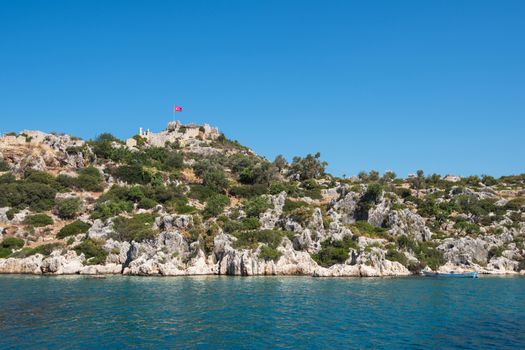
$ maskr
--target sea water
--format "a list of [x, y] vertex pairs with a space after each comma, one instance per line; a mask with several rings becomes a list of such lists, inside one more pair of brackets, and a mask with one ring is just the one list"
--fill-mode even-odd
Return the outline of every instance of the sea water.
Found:
[[0, 277], [0, 349], [33, 348], [123, 348], [170, 348], [174, 349], [197, 348], [338, 348], [376, 348], [399, 349], [415, 348], [510, 349], [525, 349], [525, 277], [506, 278], [488, 277], [476, 279], [441, 279], [417, 277], [403, 278], [348, 278], [332, 279], [301, 277], [134, 277], [112, 276], [102, 279], [79, 276], [48, 277], [4, 275]]

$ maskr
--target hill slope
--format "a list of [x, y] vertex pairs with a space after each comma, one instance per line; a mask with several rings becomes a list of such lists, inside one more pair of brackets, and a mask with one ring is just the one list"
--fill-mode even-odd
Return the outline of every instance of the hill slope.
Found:
[[302, 274], [318, 276], [374, 276], [405, 275], [425, 270], [474, 270], [484, 273], [518, 273], [525, 270], [524, 175], [493, 178], [489, 176], [462, 178], [418, 175], [407, 179], [397, 179], [393, 173], [379, 174], [373, 171], [350, 179], [337, 178], [324, 172], [325, 165], [316, 154], [295, 158], [290, 164], [282, 157], [270, 162], [209, 126], [187, 125], [173, 122], [161, 133], [142, 132], [124, 142], [107, 133], [87, 142], [70, 136], [29, 131], [7, 134], [0, 139], [0, 273], [100, 274], [109, 273], [148, 275], [224, 274], [239, 275], [276, 274]]

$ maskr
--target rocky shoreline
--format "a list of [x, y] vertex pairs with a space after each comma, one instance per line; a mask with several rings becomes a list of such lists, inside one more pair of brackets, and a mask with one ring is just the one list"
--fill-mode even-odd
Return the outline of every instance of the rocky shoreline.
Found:
[[328, 175], [319, 154], [295, 157], [291, 163], [279, 155], [272, 163], [237, 142], [228, 139], [214, 127], [171, 122], [162, 133], [142, 132], [124, 142], [107, 133], [87, 142], [68, 135], [28, 131], [0, 136], [0, 274], [17, 273], [41, 275], [96, 275], [113, 274], [153, 276], [224, 275], [246, 276], [265, 275], [298, 275], [320, 277], [363, 277], [408, 276], [427, 270], [446, 272], [476, 271], [480, 274], [525, 274], [525, 175], [468, 177], [415, 174], [400, 180], [389, 170], [382, 175], [373, 170], [348, 179]]
[[[214, 240], [214, 251], [207, 255], [195, 244], [188, 243], [184, 235], [172, 225], [189, 225], [188, 216], [179, 216], [165, 215], [157, 219], [156, 226], [173, 228], [161, 232], [156, 239], [143, 242], [123, 242], [106, 238], [103, 248], [109, 252], [104, 264], [89, 264], [89, 260], [83, 254], [64, 248], [54, 250], [47, 256], [36, 254], [27, 257], [0, 259], [0, 274], [67, 275], [118, 275], [158, 276], [229, 275], [237, 276], [292, 275], [319, 277], [388, 277], [416, 275], [399, 262], [387, 260], [384, 252], [379, 247], [368, 252], [351, 251], [348, 260], [343, 264], [335, 264], [329, 267], [319, 266], [307, 251], [294, 250], [294, 243], [286, 236], [278, 249], [281, 255], [276, 261], [259, 258], [260, 250], [236, 249], [231, 246], [236, 239], [226, 234], [218, 234]], [[480, 274], [499, 275], [519, 275], [521, 272], [514, 271], [512, 264], [506, 266], [503, 258], [502, 267], [509, 266], [513, 269], [505, 269], [492, 262], [490, 267], [455, 265], [450, 262], [440, 267], [437, 271], [476, 271]], [[105, 239], [111, 229], [98, 221], [85, 235], [92, 239]], [[80, 242], [85, 239], [84, 235], [77, 235], [76, 240]], [[523, 269], [520, 274], [525, 275]]]

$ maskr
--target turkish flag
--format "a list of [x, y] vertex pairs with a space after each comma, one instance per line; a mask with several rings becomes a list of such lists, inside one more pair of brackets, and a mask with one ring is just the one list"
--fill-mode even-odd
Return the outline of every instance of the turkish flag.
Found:
[[182, 107], [177, 105], [174, 105], [174, 112], [182, 112]]

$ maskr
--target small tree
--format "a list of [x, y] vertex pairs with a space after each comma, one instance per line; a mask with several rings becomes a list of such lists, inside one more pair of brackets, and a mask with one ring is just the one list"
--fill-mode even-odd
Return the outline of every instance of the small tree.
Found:
[[302, 180], [317, 178], [323, 175], [326, 167], [328, 163], [320, 160], [320, 154], [318, 151], [315, 155], [309, 154], [305, 158], [298, 157], [294, 157], [290, 168], [290, 173], [293, 175], [299, 175], [299, 178]]
[[372, 170], [369, 172], [368, 179], [370, 181], [378, 181], [380, 176], [378, 171], [374, 170]]
[[383, 180], [386, 182], [390, 182], [394, 180], [397, 176], [395, 172], [391, 171], [386, 171], [383, 176]]
[[369, 177], [367, 173], [364, 171], [360, 171], [358, 174], [358, 178], [362, 181], [364, 182], [368, 181]]
[[284, 157], [283, 155], [277, 155], [274, 161], [273, 160], [273, 164], [280, 172], [288, 166], [288, 162], [287, 161]]

